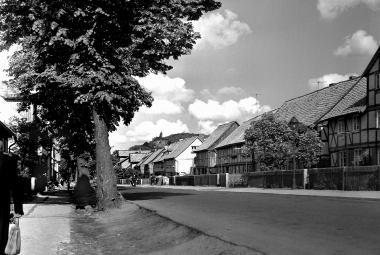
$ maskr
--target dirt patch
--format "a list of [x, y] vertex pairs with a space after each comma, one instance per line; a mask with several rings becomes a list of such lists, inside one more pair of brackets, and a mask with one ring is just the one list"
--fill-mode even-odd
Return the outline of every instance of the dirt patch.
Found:
[[145, 209], [141, 209], [137, 206], [131, 203], [124, 203], [120, 209], [105, 212], [89, 213], [84, 210], [76, 210], [72, 212], [71, 233], [71, 239], [70, 243], [62, 243], [59, 248], [58, 255], [79, 254], [93, 255], [120, 254], [145, 254], [156, 255], [179, 254], [203, 254], [207, 255], [220, 254], [262, 254], [245, 247], [241, 247], [228, 243], [216, 238], [205, 235], [193, 229], [178, 224]]

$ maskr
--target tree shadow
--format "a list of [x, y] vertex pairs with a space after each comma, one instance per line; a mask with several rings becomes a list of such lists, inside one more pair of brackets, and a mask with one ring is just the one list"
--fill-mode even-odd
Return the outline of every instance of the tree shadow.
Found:
[[63, 204], [71, 204], [70, 192], [66, 190], [54, 190], [56, 191], [44, 192], [43, 195], [44, 196], [46, 197], [42, 199], [39, 199], [36, 197], [30, 201], [24, 199], [23, 205], [24, 204], [58, 204], [56, 205]]
[[134, 192], [132, 187], [131, 189], [125, 188], [121, 188], [123, 189], [119, 189], [120, 192], [126, 200], [134, 201], [141, 200], [150, 200], [163, 199], [168, 197], [181, 196], [187, 196], [192, 195], [194, 194], [185, 193], [181, 193], [161, 192], [144, 192], [140, 190], [138, 192]]

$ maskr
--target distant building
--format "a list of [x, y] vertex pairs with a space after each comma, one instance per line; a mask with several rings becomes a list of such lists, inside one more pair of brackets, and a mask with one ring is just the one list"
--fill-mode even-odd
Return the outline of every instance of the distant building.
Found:
[[175, 143], [170, 145], [163, 151], [162, 155], [157, 157], [153, 162], [154, 165], [153, 168], [155, 174], [158, 175], [170, 176], [186, 174], [190, 174], [191, 170], [194, 166], [195, 153], [193, 153], [194, 148], [196, 148], [202, 144], [202, 143], [198, 136], [194, 136], [189, 138], [178, 141]]
[[218, 128], [214, 130], [207, 139], [203, 141], [203, 142], [199, 147], [194, 149], [194, 153], [196, 154], [195, 161], [194, 174], [198, 175], [199, 174], [217, 173], [216, 160], [216, 152], [215, 147], [219, 144], [231, 134], [235, 129], [239, 127], [239, 124], [234, 121], [227, 123], [218, 126]]

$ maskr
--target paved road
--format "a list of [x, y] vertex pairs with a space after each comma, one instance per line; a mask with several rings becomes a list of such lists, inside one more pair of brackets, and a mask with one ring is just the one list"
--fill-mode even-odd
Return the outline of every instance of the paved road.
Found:
[[380, 201], [372, 199], [362, 199], [323, 197], [315, 197], [267, 194], [185, 190], [157, 188], [127, 187], [120, 190], [125, 198], [141, 206], [157, 212], [159, 214], [175, 221], [199, 230], [207, 234], [235, 244], [252, 248], [265, 254], [292, 254], [380, 254]]

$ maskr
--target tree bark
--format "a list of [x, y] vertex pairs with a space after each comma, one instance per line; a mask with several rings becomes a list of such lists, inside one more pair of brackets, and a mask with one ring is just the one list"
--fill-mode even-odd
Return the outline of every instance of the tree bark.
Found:
[[101, 119], [96, 110], [93, 106], [93, 117], [94, 121], [95, 129], [94, 135], [96, 144], [96, 161], [97, 183], [97, 209], [104, 210], [116, 208], [120, 207], [122, 200], [118, 196], [116, 181], [116, 174], [113, 168], [111, 157], [108, 135], [108, 128], [106, 124], [103, 119]]

